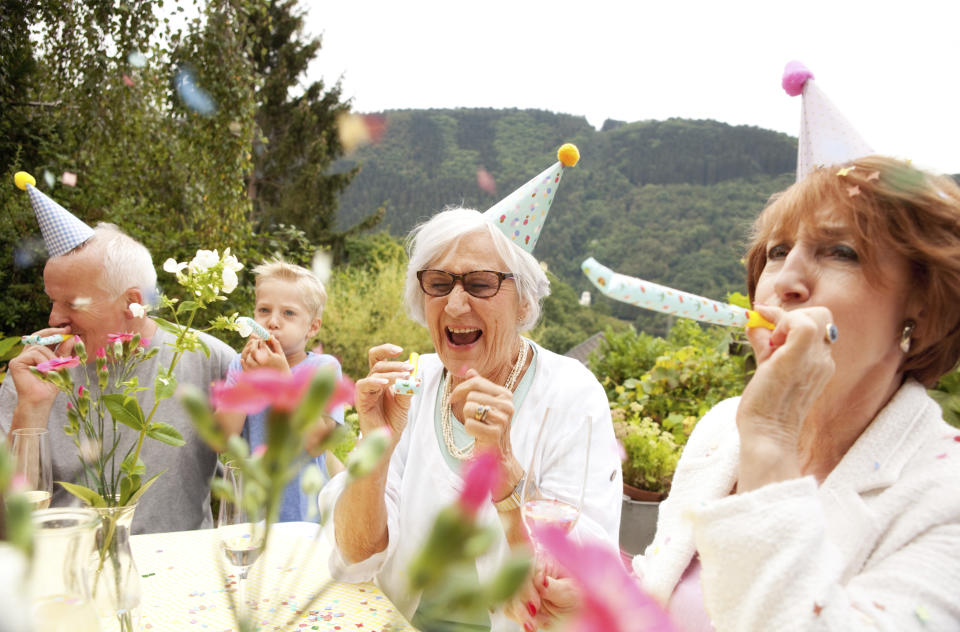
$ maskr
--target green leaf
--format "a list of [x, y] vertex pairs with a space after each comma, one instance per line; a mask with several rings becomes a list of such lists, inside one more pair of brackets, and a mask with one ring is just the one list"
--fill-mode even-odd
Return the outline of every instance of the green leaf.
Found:
[[178, 336], [184, 328], [184, 327], [177, 325], [157, 316], [153, 316], [152, 318], [160, 328], [176, 336]]
[[172, 425], [162, 422], [152, 422], [148, 428], [146, 434], [150, 437], [169, 445], [177, 447], [184, 445], [185, 441], [181, 434]]
[[0, 340], [0, 358], [2, 358], [21, 341], [19, 337], [11, 337]]
[[122, 394], [106, 394], [101, 398], [114, 420], [127, 426], [137, 431], [142, 431], [145, 427], [145, 422], [143, 412], [139, 404], [135, 399], [127, 397]]
[[310, 425], [319, 420], [325, 411], [327, 402], [332, 394], [335, 383], [335, 370], [330, 367], [323, 367], [316, 370], [312, 378], [307, 391], [294, 413], [291, 421], [293, 428], [300, 432], [306, 430]]
[[141, 474], [145, 472], [145, 465], [142, 459], [138, 457], [134, 463], [134, 453], [130, 452], [121, 464], [121, 471], [129, 475]]
[[185, 301], [177, 307], [176, 313], [178, 317], [186, 311], [195, 310], [199, 305], [194, 301]]
[[99, 493], [87, 487], [77, 484], [60, 481], [57, 482], [67, 491], [92, 507], [106, 507], [107, 503]]
[[124, 505], [131, 505], [136, 503], [143, 494], [156, 480], [165, 470], [156, 474], [146, 481], [143, 485], [136, 489], [131, 497]]
[[210, 350], [207, 344], [198, 336], [196, 339], [196, 342], [200, 347], [208, 359], [210, 356]]
[[154, 383], [155, 401], [159, 401], [171, 397], [175, 391], [178, 384], [176, 376], [168, 372], [167, 367], [161, 367], [158, 371]]

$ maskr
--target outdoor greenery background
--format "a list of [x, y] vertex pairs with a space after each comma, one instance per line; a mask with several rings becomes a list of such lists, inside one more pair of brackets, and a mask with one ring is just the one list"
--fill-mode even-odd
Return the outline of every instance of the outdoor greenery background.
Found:
[[[427, 331], [407, 320], [401, 302], [405, 255], [400, 241], [413, 225], [450, 204], [485, 209], [551, 164], [562, 142], [578, 144], [582, 163], [566, 172], [536, 254], [549, 268], [553, 291], [533, 338], [561, 354], [598, 331], [607, 331], [607, 342], [591, 365], [608, 389], [618, 422], [682, 445], [692, 423], [712, 402], [739, 391], [749, 375], [749, 356], [728, 331], [711, 330], [595, 296], [591, 307], [578, 304], [580, 292], [592, 289], [578, 268], [587, 255], [618, 271], [722, 300], [745, 286], [741, 258], [748, 226], [771, 195], [793, 182], [797, 139], [760, 128], [690, 120], [607, 122], [597, 131], [583, 117], [542, 111], [474, 109], [383, 112], [387, 129], [380, 140], [346, 155], [338, 133], [338, 117], [351, 112], [338, 84], [306, 83], [304, 71], [312, 58], [323, 54], [320, 40], [303, 36], [300, 10], [294, 0], [211, 0], [173, 5], [157, 0], [112, 3], [53, 0], [0, 0], [0, 197], [0, 332], [9, 336], [34, 331], [46, 324], [49, 305], [42, 288], [43, 245], [26, 195], [12, 186], [14, 171], [28, 170], [38, 178], [38, 187], [88, 223], [112, 221], [148, 246], [158, 266], [168, 257], [188, 261], [197, 248], [230, 248], [249, 267], [275, 255], [308, 266], [317, 248], [331, 252], [335, 263], [328, 284], [330, 298], [318, 342], [341, 359], [346, 373], [356, 378], [366, 373], [366, 348], [388, 340], [420, 353], [432, 350]], [[208, 114], [189, 108], [181, 96], [185, 71], [209, 94], [215, 107]], [[960, 414], [960, 378], [956, 372], [943, 381], [937, 395], [954, 424]], [[251, 313], [253, 281], [248, 272], [221, 312]], [[476, 173], [483, 167], [495, 178], [496, 194], [480, 189]], [[75, 188], [59, 183], [64, 171], [78, 174]], [[0, 361], [18, 349], [0, 344]], [[173, 276], [160, 272], [160, 287], [170, 287]]]

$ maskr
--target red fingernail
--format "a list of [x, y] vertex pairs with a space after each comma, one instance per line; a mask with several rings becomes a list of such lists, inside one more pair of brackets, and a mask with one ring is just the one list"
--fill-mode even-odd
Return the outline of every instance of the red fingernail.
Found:
[[526, 606], [531, 617], [536, 616], [537, 610], [535, 605], [531, 602], [527, 602]]
[[534, 632], [534, 628], [532, 624], [529, 622], [525, 622], [524, 625], [524, 630], [527, 632]]

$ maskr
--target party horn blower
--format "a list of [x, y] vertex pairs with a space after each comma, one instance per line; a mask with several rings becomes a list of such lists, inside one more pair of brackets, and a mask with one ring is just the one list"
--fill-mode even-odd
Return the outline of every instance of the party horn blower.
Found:
[[249, 317], [244, 316], [236, 318], [236, 323], [238, 326], [237, 332], [243, 337], [248, 337], [252, 334], [265, 341], [270, 340], [271, 334], [257, 322]]
[[413, 366], [409, 378], [399, 379], [394, 382], [391, 388], [395, 394], [414, 395], [420, 392], [422, 383], [421, 379], [418, 378], [419, 358], [419, 354], [415, 352], [411, 352], [410, 356], [407, 362]]
[[39, 336], [35, 334], [21, 336], [21, 343], [24, 345], [36, 345], [45, 346], [62, 342], [67, 338], [62, 334], [55, 334], [47, 336]]
[[718, 325], [740, 327], [763, 327], [774, 329], [774, 325], [761, 316], [758, 312], [726, 303], [716, 301], [640, 279], [619, 274], [600, 264], [592, 257], [585, 260], [581, 265], [582, 270], [591, 281], [605, 296], [646, 309]]

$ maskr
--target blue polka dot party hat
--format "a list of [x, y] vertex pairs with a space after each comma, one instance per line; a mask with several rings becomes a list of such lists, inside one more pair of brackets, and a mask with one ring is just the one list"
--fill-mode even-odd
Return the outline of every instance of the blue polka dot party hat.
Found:
[[495, 225], [518, 246], [531, 253], [534, 249], [561, 179], [564, 168], [576, 165], [579, 160], [579, 152], [575, 145], [567, 143], [558, 150], [558, 161], [509, 195], [485, 212], [484, 216]]
[[54, 257], [66, 254], [92, 237], [94, 233], [93, 229], [64, 208], [58, 203], [36, 188], [36, 179], [27, 172], [16, 172], [14, 178], [16, 186], [21, 189], [27, 191], [41, 231], [49, 256]]

